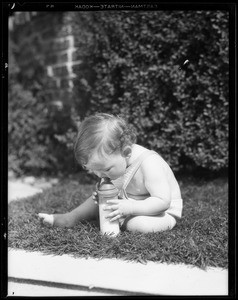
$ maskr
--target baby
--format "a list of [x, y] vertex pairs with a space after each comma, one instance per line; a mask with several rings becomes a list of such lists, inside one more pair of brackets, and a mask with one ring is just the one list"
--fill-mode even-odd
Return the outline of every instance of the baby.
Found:
[[[99, 113], [87, 118], [80, 124], [74, 150], [77, 161], [86, 169], [94, 173], [103, 180], [106, 177], [110, 178], [113, 183], [120, 191], [120, 199], [116, 200], [109, 200], [108, 205], [105, 209], [110, 211], [108, 218], [112, 221], [119, 219], [121, 227], [125, 230], [143, 232], [145, 233], [163, 231], [172, 229], [176, 223], [176, 219], [181, 218], [183, 203], [179, 186], [177, 181], [171, 169], [164, 159], [157, 153], [147, 149], [140, 145], [136, 144], [136, 135], [126, 121], [119, 117], [103, 113]], [[43, 223], [61, 227], [71, 227], [81, 221], [95, 219], [98, 215], [97, 195], [95, 191], [90, 197], [75, 209], [67, 213], [50, 215], [40, 213], [39, 216], [43, 221]]]

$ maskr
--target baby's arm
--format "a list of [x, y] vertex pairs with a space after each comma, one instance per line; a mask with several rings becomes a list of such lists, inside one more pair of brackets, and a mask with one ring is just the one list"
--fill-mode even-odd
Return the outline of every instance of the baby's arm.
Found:
[[144, 200], [140, 201], [133, 201], [132, 215], [156, 215], [168, 209], [170, 205], [171, 199], [171, 191], [169, 182], [167, 172], [166, 166], [159, 156], [155, 155], [149, 157], [145, 160], [141, 166], [142, 171], [144, 179], [144, 184], [147, 191], [149, 192], [150, 196]]
[[169, 208], [171, 200], [171, 193], [169, 181], [167, 173], [167, 169], [165, 165], [159, 156], [153, 156], [155, 155], [149, 157], [142, 163], [141, 168], [144, 180], [144, 185], [150, 196], [144, 200], [135, 200], [130, 198], [122, 200], [109, 200], [108, 203], [111, 204], [106, 210], [113, 210], [107, 217], [112, 221], [118, 219], [122, 216], [133, 215], [142, 215], [146, 216], [153, 215], [157, 215]]
[[63, 214], [57, 214], [51, 215], [39, 213], [38, 215], [40, 219], [42, 219], [44, 224], [48, 224], [52, 226], [61, 227], [71, 227], [75, 226], [78, 222], [85, 220], [90, 220], [96, 218], [96, 217], [98, 213], [98, 206], [95, 204], [93, 200], [93, 196], [90, 196], [87, 200], [77, 207], [71, 211], [67, 213]]

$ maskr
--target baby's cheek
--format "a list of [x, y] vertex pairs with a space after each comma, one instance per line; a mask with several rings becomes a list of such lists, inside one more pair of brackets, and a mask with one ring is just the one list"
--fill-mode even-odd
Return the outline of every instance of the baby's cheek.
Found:
[[109, 172], [108, 177], [112, 179], [115, 179], [119, 177], [120, 175], [121, 177], [121, 173], [117, 171], [114, 170], [114, 171]]
[[109, 172], [108, 177], [112, 178], [116, 176], [117, 174], [114, 172]]
[[126, 169], [125, 170], [124, 166], [119, 166], [121, 167], [118, 167], [115, 173], [122, 175], [125, 173]]

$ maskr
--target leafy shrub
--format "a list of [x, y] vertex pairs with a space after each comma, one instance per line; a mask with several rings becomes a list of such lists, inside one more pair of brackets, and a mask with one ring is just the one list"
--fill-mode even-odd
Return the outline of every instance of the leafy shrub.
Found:
[[[79, 77], [89, 83], [87, 87], [87, 98], [90, 98], [90, 105], [81, 110], [81, 115], [85, 116], [96, 111], [104, 111], [121, 114], [133, 124], [139, 133], [139, 143], [158, 151], [167, 158], [173, 168], [178, 170], [187, 166], [194, 167], [201, 167], [212, 170], [219, 170], [227, 167], [228, 163], [228, 36], [228, 16], [226, 12], [206, 11], [172, 11], [140, 12], [126, 11], [116, 12], [84, 13], [84, 22], [92, 26], [87, 31], [94, 32], [95, 43], [93, 49], [88, 55], [87, 59], [88, 67], [95, 78], [92, 85], [82, 73], [78, 73]], [[190, 64], [186, 70], [179, 70], [179, 64], [189, 58]]]
[[71, 133], [64, 135], [60, 129], [53, 125], [57, 124], [59, 120], [63, 120], [62, 116], [57, 118], [56, 114], [53, 110], [49, 111], [48, 106], [41, 102], [28, 91], [24, 90], [20, 84], [14, 82], [9, 89], [9, 115], [8, 119], [9, 147], [9, 168], [19, 174], [23, 172], [40, 173], [38, 172], [56, 173], [64, 171], [72, 171], [72, 167], [74, 167], [74, 159], [72, 147], [69, 143], [69, 139], [72, 140], [72, 136], [67, 137]]
[[[57, 138], [57, 134], [59, 135], [66, 132], [68, 128], [68, 124], [71, 120], [69, 117], [69, 111], [66, 109], [62, 112], [48, 100], [47, 95], [40, 83], [32, 85], [32, 89], [26, 89], [20, 82], [18, 76], [20, 70], [17, 65], [13, 53], [15, 49], [13, 44], [10, 53], [9, 67], [10, 71], [9, 82], [8, 109], [8, 136], [9, 168], [19, 175], [25, 172], [30, 172], [35, 174], [44, 172], [51, 173], [62, 171], [68, 171], [74, 163], [72, 150], [68, 151], [67, 145], [63, 143]], [[35, 90], [37, 86], [38, 91]]]
[[[85, 116], [100, 111], [123, 115], [137, 129], [139, 143], [157, 151], [163, 155], [175, 170], [200, 167], [212, 171], [222, 170], [228, 166], [228, 70], [228, 13], [224, 11], [92, 11], [88, 12], [66, 12], [75, 38], [75, 46], [79, 49], [75, 54], [75, 60], [83, 60], [83, 64], [74, 66], [74, 71], [77, 75], [74, 82], [74, 91], [65, 102], [64, 90], [56, 89], [54, 97], [61, 100], [63, 104], [62, 110], [52, 104], [51, 97], [46, 88], [49, 79], [44, 72], [45, 65], [43, 61], [36, 60], [34, 81], [23, 70], [16, 72], [15, 81], [9, 91], [9, 127], [10, 141], [9, 156], [17, 168], [41, 168], [49, 170], [65, 170], [71, 172], [76, 169], [73, 156], [72, 145], [76, 130], [75, 120], [81, 121]], [[180, 66], [187, 58], [190, 62], [187, 69], [178, 70]], [[15, 56], [19, 57], [16, 50]]]

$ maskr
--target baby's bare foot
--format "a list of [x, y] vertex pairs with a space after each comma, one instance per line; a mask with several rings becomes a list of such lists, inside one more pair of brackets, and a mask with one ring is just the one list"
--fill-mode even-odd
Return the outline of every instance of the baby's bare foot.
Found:
[[53, 226], [54, 222], [54, 216], [51, 214], [39, 213], [38, 216], [42, 222], [43, 224]]
[[73, 219], [72, 221], [72, 219], [68, 213], [62, 214], [56, 214], [52, 215], [52, 214], [39, 213], [38, 215], [41, 220], [42, 220], [43, 224], [51, 226], [60, 227], [73, 227], [75, 224]]

